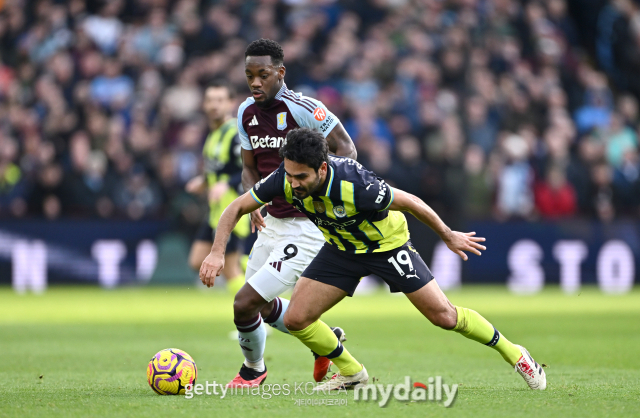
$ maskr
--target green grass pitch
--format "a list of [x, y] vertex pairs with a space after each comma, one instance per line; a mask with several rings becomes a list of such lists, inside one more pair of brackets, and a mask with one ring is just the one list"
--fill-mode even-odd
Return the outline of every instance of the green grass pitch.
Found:
[[[449, 409], [436, 402], [400, 402], [391, 400], [385, 409], [372, 402], [356, 402], [349, 392], [346, 406], [295, 406], [296, 399], [314, 398], [306, 395], [275, 396], [269, 399], [251, 396], [196, 396], [192, 399], [155, 395], [146, 383], [146, 366], [153, 353], [172, 346], [191, 353], [199, 368], [199, 382], [214, 381], [225, 383], [235, 376], [243, 360], [237, 344], [227, 336], [233, 330], [231, 297], [221, 292], [182, 288], [124, 288], [108, 291], [90, 287], [53, 287], [42, 296], [14, 294], [10, 288], [0, 288], [0, 346], [3, 362], [0, 372], [0, 417], [71, 417], [104, 416], [143, 417], [213, 416], [218, 417], [358, 416], [563, 417], [640, 416], [640, 290], [624, 296], [605, 296], [594, 288], [584, 288], [579, 296], [566, 296], [553, 286], [533, 297], [512, 296], [502, 287], [467, 287], [448, 294], [453, 303], [479, 311], [512, 341], [526, 346], [539, 363], [547, 363], [548, 390], [532, 392], [495, 351], [460, 336], [431, 326], [403, 297], [379, 293], [345, 300], [323, 318], [329, 325], [341, 325], [348, 334], [347, 348], [362, 362], [378, 383], [401, 383], [405, 375], [424, 383], [429, 377], [442, 376], [445, 383], [460, 385], [457, 399]], [[311, 380], [312, 357], [308, 349], [292, 337], [276, 332], [267, 340], [266, 362], [270, 373], [266, 383], [291, 384]]]

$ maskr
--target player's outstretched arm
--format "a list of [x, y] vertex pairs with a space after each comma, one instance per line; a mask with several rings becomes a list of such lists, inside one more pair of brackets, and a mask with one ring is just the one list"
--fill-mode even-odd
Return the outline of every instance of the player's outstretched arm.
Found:
[[344, 128], [342, 123], [338, 123], [327, 136], [326, 139], [329, 146], [329, 150], [336, 155], [350, 158], [356, 160], [357, 158], [357, 152], [354, 143]]
[[[243, 166], [241, 179], [244, 191], [247, 192], [258, 182], [262, 179], [258, 171], [254, 155], [252, 150], [242, 149], [242, 162]], [[250, 214], [251, 226], [251, 233], [255, 232], [256, 227], [260, 231], [267, 226], [261, 214], [259, 208]]]
[[261, 206], [248, 192], [234, 200], [223, 212], [219, 220], [218, 226], [216, 230], [215, 239], [210, 253], [203, 262], [200, 269], [199, 275], [202, 282], [209, 287], [214, 286], [215, 277], [219, 275], [224, 265], [225, 251], [227, 242], [232, 231], [243, 215], [247, 214], [257, 209]]
[[475, 232], [464, 233], [456, 231], [452, 231], [430, 207], [423, 201], [420, 198], [393, 187], [393, 200], [388, 210], [404, 211], [408, 212], [435, 231], [445, 243], [451, 251], [459, 255], [465, 262], [468, 258], [464, 251], [470, 252], [480, 256], [481, 254], [480, 250], [486, 250], [486, 247], [478, 243], [483, 242], [487, 239], [480, 237], [475, 237]]

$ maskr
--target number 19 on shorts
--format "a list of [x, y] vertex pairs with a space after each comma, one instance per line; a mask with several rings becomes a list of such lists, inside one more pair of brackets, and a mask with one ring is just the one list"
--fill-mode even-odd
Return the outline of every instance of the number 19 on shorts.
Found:
[[388, 262], [392, 264], [399, 274], [401, 276], [405, 276], [405, 273], [401, 267], [400, 264], [409, 266], [409, 272], [414, 270], [412, 262], [408, 253], [406, 250], [403, 250], [398, 252], [394, 259], [393, 256], [388, 259]]

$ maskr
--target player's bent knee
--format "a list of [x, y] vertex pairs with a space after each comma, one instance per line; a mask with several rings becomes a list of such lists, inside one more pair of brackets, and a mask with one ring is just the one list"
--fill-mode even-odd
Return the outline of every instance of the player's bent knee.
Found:
[[233, 307], [234, 311], [234, 320], [249, 320], [257, 315], [267, 302], [251, 289], [246, 289], [246, 287], [250, 285], [245, 284], [241, 290], [235, 295]]
[[446, 330], [452, 330], [456, 325], [457, 317], [456, 319], [455, 309], [453, 313], [449, 310], [445, 310], [443, 311], [439, 311], [429, 315], [427, 317], [432, 324]]
[[300, 331], [304, 329], [310, 325], [312, 321], [311, 321], [303, 315], [291, 310], [286, 310], [285, 314], [283, 319], [285, 327], [290, 331]]
[[275, 300], [270, 301], [272, 302], [267, 302], [262, 308], [260, 311], [260, 313], [263, 318], [267, 318], [270, 315], [274, 308], [275, 304]]

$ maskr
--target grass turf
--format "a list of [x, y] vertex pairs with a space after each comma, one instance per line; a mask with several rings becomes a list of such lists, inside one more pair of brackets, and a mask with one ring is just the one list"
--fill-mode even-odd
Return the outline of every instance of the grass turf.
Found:
[[[570, 417], [575, 416], [638, 416], [638, 400], [640, 396], [640, 357], [636, 355], [640, 340], [640, 290], [624, 296], [604, 296], [595, 288], [584, 288], [579, 296], [565, 296], [555, 287], [535, 296], [519, 297], [508, 294], [503, 287], [470, 287], [448, 294], [453, 303], [478, 310], [512, 341], [526, 346], [539, 363], [547, 363], [548, 389], [544, 392], [532, 391], [495, 351], [460, 336], [431, 326], [404, 298], [383, 293], [346, 299], [323, 318], [329, 325], [341, 325], [348, 334], [347, 346], [379, 383], [401, 383], [406, 375], [426, 384], [429, 377], [442, 376], [445, 383], [460, 385], [456, 401], [449, 409], [436, 402], [391, 402], [383, 409], [374, 402], [355, 402], [350, 391], [346, 406], [295, 406], [296, 399], [323, 398], [299, 394], [263, 399], [257, 396], [196, 396], [192, 399], [157, 395], [146, 385], [146, 364], [153, 354], [164, 347], [183, 348], [195, 358], [199, 369], [199, 382], [210, 381], [225, 383], [235, 376], [243, 359], [236, 342], [227, 337], [232, 328], [231, 297], [220, 292], [181, 288], [125, 288], [109, 291], [86, 287], [55, 287], [42, 296], [14, 294], [10, 288], [0, 288], [0, 346], [5, 361], [0, 370], [0, 416], [86, 417], [91, 416], [154, 417], [198, 416], [316, 416], [332, 414], [343, 416], [471, 416], [475, 417], [520, 416]], [[274, 332], [267, 342], [268, 383], [282, 384], [307, 381], [311, 378], [312, 356], [308, 350], [292, 337]]]

